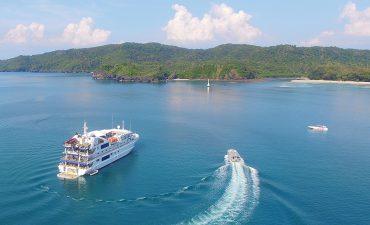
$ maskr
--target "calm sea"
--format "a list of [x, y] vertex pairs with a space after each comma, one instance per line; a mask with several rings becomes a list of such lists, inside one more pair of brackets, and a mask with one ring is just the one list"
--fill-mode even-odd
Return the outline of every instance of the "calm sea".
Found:
[[[291, 83], [283, 80], [251, 83], [211, 82], [212, 87], [208, 90], [204, 81], [179, 81], [162, 84], [122, 84], [114, 82], [92, 80], [88, 74], [26, 73], [0, 73], [0, 225], [39, 224], [215, 224], [370, 224], [370, 88], [345, 85], [315, 85]], [[86, 176], [76, 180], [59, 180], [56, 175], [63, 142], [76, 132], [82, 132], [83, 120], [87, 121], [90, 130], [109, 128], [125, 121], [125, 126], [140, 134], [141, 138], [133, 152], [126, 157], [102, 169], [94, 176]], [[224, 157], [228, 148], [236, 148], [246, 162], [247, 166], [225, 166]], [[307, 125], [324, 124], [330, 128], [326, 133], [309, 132]]]

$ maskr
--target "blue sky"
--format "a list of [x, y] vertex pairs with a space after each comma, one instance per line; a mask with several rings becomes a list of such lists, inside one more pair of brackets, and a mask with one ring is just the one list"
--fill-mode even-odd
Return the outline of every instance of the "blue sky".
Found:
[[32, 1], [18, 0], [0, 2], [0, 60], [21, 55], [31, 55], [59, 49], [80, 48], [126, 42], [137, 42], [141, 43], [156, 42], [190, 48], [207, 48], [226, 43], [241, 43], [268, 46], [282, 44], [289, 44], [301, 46], [336, 46], [346, 48], [370, 49], [370, 0], [365, 0], [323, 0], [299, 1], [287, 0], [271, 1], [261, 0], [187, 1], [181, 0], [177, 1], [107, 0], [84, 1], [70, 0], [36, 0]]

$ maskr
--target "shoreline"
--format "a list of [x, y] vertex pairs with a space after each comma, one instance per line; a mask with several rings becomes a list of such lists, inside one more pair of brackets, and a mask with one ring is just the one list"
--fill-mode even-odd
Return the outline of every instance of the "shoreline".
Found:
[[171, 79], [174, 81], [187, 81], [191, 79], [180, 78]]
[[[246, 83], [253, 82], [262, 82], [267, 81], [270, 79], [268, 78], [259, 78], [257, 79], [209, 79], [209, 81], [212, 82], [216, 81], [216, 82], [220, 81], [221, 82], [238, 82], [243, 83], [248, 82]], [[208, 79], [209, 78], [198, 78], [194, 79], [182, 78], [177, 78], [175, 79], [170, 79], [166, 80], [169, 82], [176, 81], [207, 81]]]
[[328, 80], [319, 80], [301, 79], [294, 79], [296, 80], [292, 80], [289, 82], [296, 83], [300, 83], [317, 84], [346, 84], [362, 86], [370, 86], [370, 82], [351, 81], [346, 81]]

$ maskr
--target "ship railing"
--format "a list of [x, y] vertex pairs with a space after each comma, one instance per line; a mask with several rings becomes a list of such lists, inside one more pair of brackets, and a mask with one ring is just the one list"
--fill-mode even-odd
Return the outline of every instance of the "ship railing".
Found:
[[90, 149], [89, 148], [81, 147], [74, 147], [75, 152], [76, 151], [82, 152], [86, 152]]
[[88, 156], [89, 155], [89, 151], [88, 150], [74, 149], [69, 149], [71, 150], [66, 149], [65, 151], [69, 154], [75, 154], [73, 155], [79, 154], [84, 156]]
[[87, 169], [91, 167], [91, 164], [90, 166], [88, 165], [79, 165], [79, 166], [76, 164], [65, 163], [67, 164], [63, 163], [61, 163], [62, 166], [66, 166], [76, 168], [83, 169]]
[[79, 158], [77, 157], [86, 158], [90, 157], [90, 155], [84, 155], [73, 152], [71, 153], [67, 151], [68, 152], [63, 152], [63, 156], [72, 157]]
[[67, 154], [76, 155], [79, 153], [74, 151], [69, 150], [65, 150], [65, 151]]
[[85, 152], [71, 151], [66, 151], [67, 154], [74, 155], [88, 156], [89, 154]]
[[121, 147], [132, 143], [130, 141], [125, 143], [123, 142], [116, 143], [116, 145], [111, 145], [111, 147], [110, 151], [113, 151]]
[[90, 147], [81, 147], [74, 145], [76, 146], [65, 146], [65, 150], [76, 151], [86, 152], [91, 149], [88, 148]]
[[89, 156], [88, 152], [80, 152], [78, 153], [82, 156]]
[[78, 164], [69, 163], [63, 162], [61, 162], [60, 165], [65, 166], [71, 167], [78, 168]]
[[62, 157], [61, 160], [67, 160], [71, 161], [82, 162], [86, 163], [90, 161], [89, 160], [88, 158], [84, 158], [72, 157], [68, 156], [66, 157]]
[[69, 160], [61, 159], [60, 162], [61, 165], [73, 166], [82, 168], [83, 167], [91, 167], [92, 165], [92, 163], [85, 162], [81, 162], [73, 160]]

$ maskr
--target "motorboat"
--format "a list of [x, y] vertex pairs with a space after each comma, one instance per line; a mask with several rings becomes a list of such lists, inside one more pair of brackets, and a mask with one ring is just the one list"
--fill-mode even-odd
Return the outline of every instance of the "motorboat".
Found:
[[310, 129], [316, 131], [328, 131], [328, 128], [324, 125], [312, 125], [307, 127]]
[[229, 149], [227, 152], [227, 155], [224, 156], [225, 163], [228, 164], [235, 163], [239, 163], [244, 164], [244, 160], [241, 157], [237, 151], [238, 150], [233, 149]]

